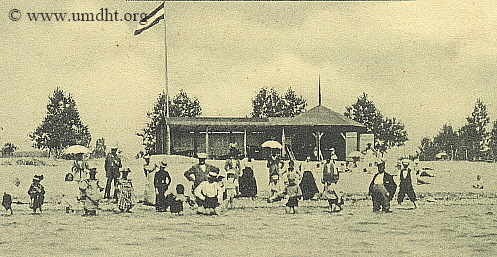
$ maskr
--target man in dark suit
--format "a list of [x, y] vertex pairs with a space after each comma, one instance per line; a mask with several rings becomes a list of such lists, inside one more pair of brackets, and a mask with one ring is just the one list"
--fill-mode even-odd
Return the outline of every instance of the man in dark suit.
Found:
[[378, 171], [373, 177], [369, 187], [369, 193], [372, 197], [373, 205], [373, 212], [380, 212], [380, 208], [384, 212], [390, 212], [390, 202], [394, 195], [396, 190], [397, 186], [393, 179], [392, 175], [385, 172], [385, 161], [381, 160], [377, 165]]
[[118, 156], [117, 151], [117, 147], [112, 147], [110, 152], [107, 156], [105, 160], [105, 169], [106, 173], [107, 181], [105, 189], [104, 198], [108, 199], [112, 198], [110, 196], [111, 187], [113, 183], [114, 185], [114, 191], [113, 198], [117, 200], [117, 193], [116, 189], [117, 185], [117, 181], [120, 175], [120, 171], [118, 170], [122, 167], [121, 158]]
[[[197, 187], [201, 182], [206, 181], [207, 181], [210, 172], [214, 172], [218, 174], [219, 174], [219, 169], [216, 167], [209, 164], [206, 164], [207, 154], [205, 153], [198, 153], [197, 156], [199, 163], [194, 165], [188, 170], [184, 173], [185, 178], [189, 181], [193, 181], [192, 192], [194, 192]], [[196, 199], [197, 205], [200, 207], [204, 206], [201, 200], [202, 199], [196, 198]]]

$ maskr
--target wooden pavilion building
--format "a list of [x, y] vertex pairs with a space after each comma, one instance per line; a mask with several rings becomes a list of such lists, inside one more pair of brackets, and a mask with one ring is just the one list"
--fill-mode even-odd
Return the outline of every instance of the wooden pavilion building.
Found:
[[361, 133], [365, 132], [365, 126], [350, 119], [321, 105], [319, 105], [295, 117], [242, 118], [210, 117], [166, 117], [167, 132], [169, 140], [165, 153], [185, 155], [194, 157], [199, 152], [206, 152], [212, 158], [224, 158], [228, 155], [230, 143], [236, 143], [238, 151], [243, 154], [257, 159], [262, 158], [260, 145], [267, 140], [274, 140], [280, 142], [283, 146], [282, 153], [283, 157], [302, 160], [309, 156], [314, 159], [326, 158], [329, 149], [334, 148], [339, 159], [343, 161], [350, 152], [359, 150]]

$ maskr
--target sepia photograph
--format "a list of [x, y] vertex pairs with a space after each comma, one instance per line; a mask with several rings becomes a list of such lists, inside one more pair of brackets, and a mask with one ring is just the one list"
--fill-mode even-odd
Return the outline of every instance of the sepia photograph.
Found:
[[270, 1], [50, 0], [3, 0], [0, 5], [0, 196], [0, 256], [344, 256], [497, 256], [497, 1], [428, 0]]

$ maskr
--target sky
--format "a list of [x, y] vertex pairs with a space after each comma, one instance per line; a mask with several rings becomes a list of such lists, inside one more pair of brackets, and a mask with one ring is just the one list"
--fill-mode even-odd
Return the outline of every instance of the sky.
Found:
[[[72, 95], [77, 104], [83, 123], [88, 125], [93, 139], [104, 137], [108, 144], [118, 144], [125, 154], [133, 155], [142, 149], [140, 137], [136, 136], [148, 120], [146, 113], [151, 110], [165, 84], [165, 37], [167, 41], [169, 91], [173, 96], [182, 89], [200, 100], [204, 116], [225, 116], [244, 117], [251, 114], [251, 100], [262, 87], [273, 87], [282, 94], [290, 87], [307, 100], [309, 109], [317, 105], [317, 83], [320, 75], [324, 105], [342, 114], [364, 91], [385, 116], [397, 118], [404, 124], [410, 139], [404, 150], [413, 151], [424, 136], [434, 136], [446, 122], [457, 128], [464, 124], [478, 97], [486, 104], [492, 121], [497, 117], [496, 97], [497, 45], [497, 1], [458, 1], [312, 2], [166, 2], [166, 36], [163, 22], [137, 36], [132, 35], [138, 25], [138, 21], [90, 22], [29, 22], [27, 12], [99, 13], [101, 8], [121, 13], [148, 13], [158, 6], [160, 2], [91, 1], [3, 0], [0, 11], [0, 128], [0, 144], [11, 142], [19, 146], [19, 150], [30, 150], [32, 143], [27, 135], [33, 132], [45, 117], [48, 98], [57, 86]], [[13, 22], [8, 16], [11, 9], [21, 10], [21, 19]]]

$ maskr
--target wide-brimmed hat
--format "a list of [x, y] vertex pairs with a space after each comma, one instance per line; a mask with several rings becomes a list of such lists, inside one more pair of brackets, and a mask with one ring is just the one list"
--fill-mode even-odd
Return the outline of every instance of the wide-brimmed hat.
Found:
[[124, 169], [120, 172], [126, 173], [130, 173], [131, 172], [130, 168], [126, 168]]
[[167, 166], [167, 162], [165, 161], [161, 161], [159, 164], [160, 167], [166, 167]]
[[44, 179], [44, 176], [42, 175], [35, 175], [33, 179], [33, 180], [40, 181]]
[[207, 174], [211, 177], [217, 177], [218, 175], [218, 173], [214, 171], [211, 171]]
[[274, 174], [270, 177], [273, 179], [279, 179], [279, 175], [278, 174]]
[[89, 173], [98, 173], [97, 170], [97, 168], [93, 167], [89, 169]]
[[386, 159], [382, 158], [379, 160], [378, 160], [377, 164], [380, 165], [381, 164], [385, 164], [386, 163]]
[[401, 160], [402, 164], [410, 164], [410, 160], [408, 159], [403, 159]]
[[151, 158], [150, 154], [146, 154], [142, 157], [145, 159], [150, 159]]
[[197, 156], [198, 159], [207, 159], [208, 156], [207, 153], [198, 153]]

